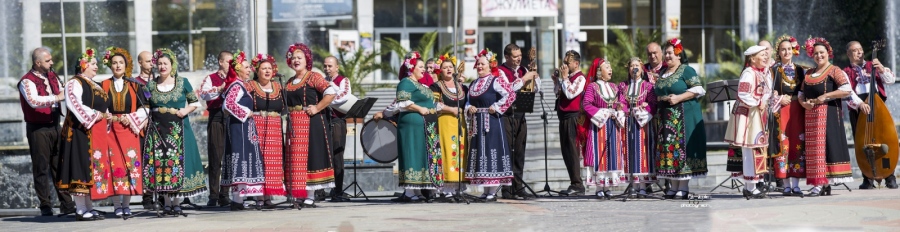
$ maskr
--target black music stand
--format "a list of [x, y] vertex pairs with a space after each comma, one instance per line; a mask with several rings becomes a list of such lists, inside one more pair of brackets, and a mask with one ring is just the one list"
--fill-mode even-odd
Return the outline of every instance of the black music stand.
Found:
[[[722, 102], [733, 100], [737, 100], [737, 91], [739, 80], [725, 80], [721, 81], [712, 82], [707, 84], [707, 95], [708, 99], [711, 103]], [[730, 176], [721, 182], [714, 188], [709, 192], [714, 192], [717, 188], [721, 187], [729, 189], [737, 189], [745, 185], [739, 180], [733, 179], [732, 175], [728, 175]], [[724, 184], [730, 181], [730, 186]]]
[[519, 91], [515, 93], [516, 95], [516, 99], [513, 104], [515, 112], [520, 112], [533, 113], [534, 111], [535, 92], [529, 92]]
[[358, 132], [358, 119], [364, 119], [377, 100], [377, 98], [364, 98], [357, 101], [345, 115], [345, 117], [341, 120], [345, 120], [348, 118], [353, 119], [354, 123], [354, 134], [356, 138], [354, 141], [354, 157], [353, 161], [354, 173], [352, 182], [342, 190], [343, 194], [348, 189], [352, 187], [354, 188], [354, 194], [350, 195], [351, 198], [355, 198], [364, 197], [368, 202], [369, 199], [357, 182], [357, 163], [359, 162], [357, 159], [357, 146], [360, 136]]

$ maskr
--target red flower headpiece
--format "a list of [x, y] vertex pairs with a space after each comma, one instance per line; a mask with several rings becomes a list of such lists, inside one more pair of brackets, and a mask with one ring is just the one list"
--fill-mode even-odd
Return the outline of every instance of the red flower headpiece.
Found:
[[237, 50], [234, 54], [235, 54], [233, 59], [231, 61], [230, 66], [237, 72], [241, 72], [243, 68], [242, 63], [247, 60], [247, 58], [245, 52], [241, 50]]
[[413, 69], [414, 69], [417, 64], [418, 61], [421, 57], [419, 53], [420, 52], [415, 51], [411, 53], [410, 53], [408, 57], [404, 60], [403, 64], [406, 68], [407, 76], [412, 76]]
[[304, 56], [306, 60], [306, 67], [307, 71], [312, 70], [312, 55], [310, 51], [310, 49], [306, 44], [300, 43], [295, 43], [289, 47], [286, 57], [288, 63], [290, 68], [291, 59], [293, 55], [298, 49], [303, 52]]
[[796, 56], [797, 55], [799, 55], [800, 50], [800, 46], [797, 40], [797, 39], [792, 36], [788, 35], [784, 35], [780, 37], [779, 38], [777, 42], [780, 44], [783, 42], [788, 41], [790, 44], [792, 48], [792, 54]]
[[676, 55], [680, 55], [683, 51], [682, 41], [677, 38], [672, 38], [669, 42], [673, 47], [675, 56]]
[[79, 66], [82, 72], [83, 71], [87, 68], [87, 66], [90, 62], [90, 61], [95, 59], [95, 51], [93, 48], [87, 47], [85, 51], [79, 59]]
[[823, 44], [825, 47], [828, 53], [829, 57], [829, 59], [834, 59], [833, 50], [829, 42], [823, 38], [819, 37], [813, 37], [815, 38], [810, 38], [806, 40], [805, 47], [807, 54], [807, 56], [812, 57], [814, 56], [814, 45], [818, 43], [819, 44]]
[[277, 70], [277, 65], [273, 56], [266, 54], [260, 53], [254, 57], [251, 62], [251, 64], [256, 72], [260, 71], [259, 70], [260, 64], [264, 62], [268, 62], [272, 65], [273, 73], [277, 73], [278, 69]]
[[475, 57], [476, 63], [480, 58], [484, 57], [486, 58], [489, 64], [490, 69], [491, 73], [495, 76], [499, 76], [498, 64], [496, 58], [496, 54], [492, 52], [487, 48], [485, 48]]
[[160, 48], [155, 51], [151, 60], [151, 61], [154, 66], [158, 66], [158, 60], [163, 57], [166, 57], [170, 59], [171, 63], [172, 69], [171, 73], [173, 76], [177, 74], [178, 66], [177, 57], [174, 52], [166, 48]]
[[450, 56], [449, 54], [445, 54], [443, 55], [442, 55], [435, 61], [436, 67], [434, 71], [435, 74], [440, 74], [441, 72], [440, 68], [443, 62], [450, 62], [455, 69], [456, 65], [457, 59], [455, 56]]

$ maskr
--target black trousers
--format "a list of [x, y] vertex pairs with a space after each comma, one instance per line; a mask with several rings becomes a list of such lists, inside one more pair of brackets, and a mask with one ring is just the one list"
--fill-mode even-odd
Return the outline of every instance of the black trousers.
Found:
[[343, 184], [345, 175], [344, 168], [344, 154], [346, 142], [347, 128], [345, 119], [341, 118], [333, 118], [331, 121], [331, 127], [333, 135], [332, 137], [333, 153], [332, 159], [335, 178], [335, 186], [331, 192], [331, 196], [341, 196], [343, 191]]
[[210, 109], [207, 131], [208, 141], [207, 140], [208, 148], [208, 169], [209, 199], [212, 200], [217, 200], [220, 202], [230, 202], [228, 187], [223, 187], [220, 185], [220, 181], [222, 173], [222, 161], [225, 151], [225, 135], [224, 114], [221, 109]]
[[44, 124], [40, 124], [26, 123], [26, 136], [29, 143], [29, 148], [32, 164], [32, 169], [34, 188], [39, 200], [40, 207], [43, 208], [47, 207], [52, 208], [51, 192], [55, 192], [60, 202], [60, 210], [63, 211], [73, 210], [75, 206], [70, 195], [66, 193], [55, 190], [54, 182], [56, 179], [58, 169], [59, 157], [58, 153], [60, 129], [56, 123]]
[[514, 179], [512, 187], [514, 192], [520, 190], [524, 185], [523, 173], [525, 161], [525, 151], [527, 135], [528, 132], [524, 112], [513, 112], [515, 113], [506, 114], [503, 118], [503, 125], [504, 131], [511, 149], [511, 157]]
[[570, 185], [567, 189], [576, 190], [585, 190], [581, 174], [581, 156], [576, 143], [577, 129], [577, 117], [567, 116], [560, 116], [559, 133], [561, 145], [561, 152], [570, 180]]

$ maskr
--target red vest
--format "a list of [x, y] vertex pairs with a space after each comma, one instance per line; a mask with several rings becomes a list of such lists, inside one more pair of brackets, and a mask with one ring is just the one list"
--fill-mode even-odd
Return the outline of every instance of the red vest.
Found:
[[[223, 104], [225, 96], [220, 96], [216, 99], [211, 101], [207, 101], [207, 109], [210, 111], [220, 110]], [[209, 75], [212, 86], [216, 87], [217, 86], [221, 86], [225, 83], [225, 78], [219, 76], [218, 72], [216, 72]]]
[[[25, 97], [20, 90], [20, 104], [23, 111], [24, 121], [27, 123], [56, 123], [59, 116], [57, 109], [55, 113], [51, 107], [37, 109], [33, 108], [26, 102]], [[60, 88], [58, 78], [54, 73], [48, 73], [47, 81], [50, 85], [52, 93], [48, 93], [44, 79], [34, 74], [33, 70], [25, 74], [20, 80], [17, 86], [21, 84], [22, 80], [29, 80], [34, 84], [37, 90], [37, 94], [40, 96], [54, 96], [60, 94]]]
[[[847, 74], [852, 88], [856, 92], [857, 80], [859, 75], [853, 67], [853, 65], [844, 68], [843, 71]], [[880, 78], [876, 78], [874, 74], [869, 78], [875, 78], [876, 84], [877, 91], [882, 98], [886, 100], [886, 95], [885, 93], [882, 79], [880, 77], [881, 73], [878, 73], [879, 77]], [[873, 68], [871, 61], [866, 61], [864, 65], [863, 69], [867, 71], [871, 70], [877, 74], [877, 69]], [[871, 92], [873, 90], [868, 90]]]
[[[584, 87], [582, 93], [578, 95], [572, 99], [567, 99], [562, 91], [566, 91], [565, 89], [561, 89], [558, 97], [559, 101], [558, 108], [557, 110], [563, 112], [579, 112], [581, 109], [581, 104], [584, 93]], [[578, 77], [584, 78], [583, 72], [579, 72], [568, 79], [570, 82], [574, 82]], [[585, 87], [587, 86], [587, 82], [584, 86]]]
[[520, 67], [517, 71], [517, 76], [510, 67], [507, 67], [505, 63], [499, 66], [499, 70], [505, 74], [509, 82], [511, 83], [525, 75], [526, 71], [524, 67]]

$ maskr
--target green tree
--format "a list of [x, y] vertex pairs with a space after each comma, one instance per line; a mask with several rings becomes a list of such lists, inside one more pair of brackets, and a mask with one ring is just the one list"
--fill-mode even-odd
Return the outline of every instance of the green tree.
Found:
[[[437, 57], [441, 54], [453, 53], [453, 43], [439, 48], [438, 49], [436, 54], [431, 54], [436, 50], [434, 49], [437, 44], [438, 33], [437, 31], [433, 31], [424, 34], [420, 40], [418, 46], [412, 49], [412, 51], [418, 51], [423, 59]], [[402, 46], [400, 42], [391, 38], [386, 38], [381, 42], [388, 48], [389, 52], [393, 52], [401, 57], [406, 55], [410, 51]], [[461, 41], [459, 44], [461, 49], [463, 43]]]
[[[750, 47], [758, 44], [758, 41], [754, 40], [743, 40], [736, 35], [732, 31], [727, 31], [726, 33], [737, 47], [736, 51], [729, 48], [723, 48], [716, 51], [716, 61], [719, 65], [718, 72], [714, 75], [710, 76], [707, 81], [709, 82], [721, 80], [725, 80], [738, 79], [744, 68], [744, 62], [743, 51]], [[772, 41], [774, 37], [770, 34], [763, 37], [762, 40]]]
[[[381, 52], [370, 52], [365, 50], [359, 46], [356, 51], [348, 51], [340, 48], [338, 54], [334, 55], [325, 48], [317, 47], [313, 47], [313, 53], [320, 57], [335, 56], [339, 63], [339, 74], [350, 80], [351, 88], [356, 91], [357, 96], [364, 97], [368, 89], [363, 88], [361, 83], [364, 78], [373, 72], [384, 69], [388, 70], [392, 70], [389, 64], [375, 62], [376, 58], [380, 56]], [[324, 70], [323, 61], [315, 61], [314, 66], [320, 69]]]
[[[635, 36], [630, 35], [621, 29], [610, 29], [617, 37], [615, 44], [604, 44], [601, 42], [593, 41], [588, 43], [588, 47], [599, 47], [605, 58], [611, 65], [614, 70], [622, 70], [626, 69], [628, 60], [632, 57], [642, 57], [643, 46], [652, 42], [659, 41], [661, 37], [660, 33], [654, 30], [649, 34], [645, 35], [642, 30], [637, 30]], [[627, 79], [628, 72], [613, 72], [612, 82], [620, 82]], [[585, 61], [585, 65], [590, 66], [592, 61]]]

